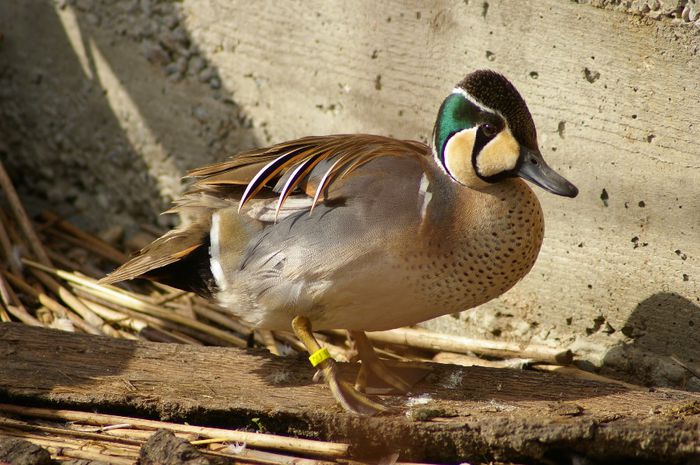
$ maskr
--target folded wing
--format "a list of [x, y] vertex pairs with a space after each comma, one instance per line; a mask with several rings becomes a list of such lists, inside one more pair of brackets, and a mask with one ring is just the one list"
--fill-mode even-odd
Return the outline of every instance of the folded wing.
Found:
[[193, 170], [186, 176], [196, 181], [168, 213], [185, 213], [190, 221], [157, 239], [112, 273], [101, 280], [105, 284], [142, 277], [151, 279], [203, 294], [210, 293], [213, 281], [209, 263], [210, 233], [213, 213], [235, 207], [240, 215], [226, 215], [235, 219], [227, 224], [230, 234], [237, 235], [236, 247], [243, 247], [257, 232], [286, 215], [304, 210], [312, 211], [319, 202], [331, 202], [349, 194], [343, 191], [344, 181], [369, 162], [380, 157], [413, 157], [425, 161], [430, 153], [427, 145], [414, 141], [403, 141], [381, 136], [358, 134], [307, 137], [239, 154], [226, 161]]

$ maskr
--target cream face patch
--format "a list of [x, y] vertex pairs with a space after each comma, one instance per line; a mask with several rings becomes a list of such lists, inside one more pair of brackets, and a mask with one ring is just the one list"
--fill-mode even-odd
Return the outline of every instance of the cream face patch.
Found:
[[486, 177], [492, 176], [515, 168], [519, 157], [519, 145], [508, 128], [506, 127], [484, 146], [477, 156], [476, 161], [477, 168], [481, 176]]
[[467, 186], [473, 186], [482, 183], [473, 169], [472, 160], [472, 153], [476, 136], [477, 127], [463, 130], [455, 134], [450, 138], [445, 146], [444, 153], [444, 160], [445, 166], [454, 179]]

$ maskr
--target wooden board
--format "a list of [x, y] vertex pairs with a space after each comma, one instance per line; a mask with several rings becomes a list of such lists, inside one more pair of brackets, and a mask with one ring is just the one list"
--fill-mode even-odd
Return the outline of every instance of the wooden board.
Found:
[[[364, 419], [338, 410], [326, 387], [312, 382], [313, 369], [301, 358], [279, 358], [257, 351], [127, 341], [34, 328], [16, 324], [1, 324], [0, 329], [0, 401], [7, 402], [52, 405], [94, 411], [145, 416], [200, 425], [254, 428], [253, 418], [271, 432], [351, 443], [354, 457], [368, 457], [398, 452], [402, 460], [443, 461], [486, 460], [490, 459], [531, 461], [574, 457], [646, 459], [675, 464], [700, 454], [700, 395], [668, 389], [632, 390], [616, 385], [570, 379], [557, 375], [514, 370], [434, 365], [432, 374], [408, 396], [385, 396], [383, 401], [395, 408], [395, 413]], [[346, 366], [349, 376], [355, 370]]]

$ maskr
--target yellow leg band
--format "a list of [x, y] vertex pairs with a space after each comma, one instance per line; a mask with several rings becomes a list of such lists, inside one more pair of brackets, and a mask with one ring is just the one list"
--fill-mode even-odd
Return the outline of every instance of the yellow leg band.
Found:
[[315, 367], [322, 362], [332, 357], [327, 349], [328, 348], [323, 347], [309, 356], [310, 363]]

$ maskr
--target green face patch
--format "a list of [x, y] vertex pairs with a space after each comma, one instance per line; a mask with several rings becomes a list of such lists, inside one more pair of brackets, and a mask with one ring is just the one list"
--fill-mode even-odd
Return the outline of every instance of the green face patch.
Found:
[[478, 115], [480, 111], [479, 107], [474, 104], [458, 93], [453, 93], [445, 99], [439, 110], [436, 124], [434, 144], [438, 158], [443, 165], [445, 164], [444, 155], [444, 150], [448, 139], [457, 132], [474, 127], [478, 119]]

